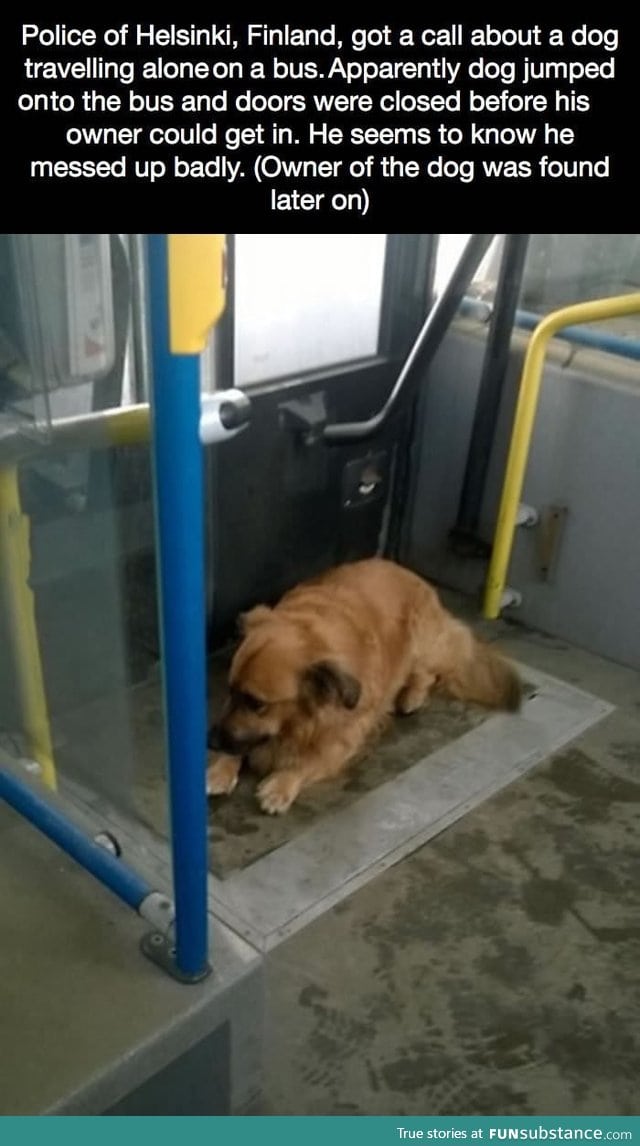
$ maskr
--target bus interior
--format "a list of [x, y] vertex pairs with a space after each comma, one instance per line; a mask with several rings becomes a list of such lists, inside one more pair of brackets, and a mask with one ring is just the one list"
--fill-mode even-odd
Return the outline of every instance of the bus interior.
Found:
[[[640, 235], [239, 234], [226, 236], [226, 306], [199, 360], [202, 401], [231, 390], [247, 396], [251, 417], [227, 440], [203, 446], [206, 625], [209, 721], [218, 718], [240, 613], [333, 566], [377, 555], [394, 559], [435, 585], [446, 607], [517, 663], [526, 693], [519, 714], [496, 713], [439, 696], [415, 715], [396, 720], [367, 754], [336, 781], [308, 789], [284, 817], [263, 814], [248, 773], [231, 796], [208, 799], [210, 976], [195, 985], [176, 982], [140, 953], [144, 922], [1, 800], [0, 1112], [4, 1114], [635, 1114], [639, 1113], [640, 767]], [[0, 769], [40, 791], [44, 768], [33, 748], [34, 720], [44, 721], [56, 777], [53, 806], [171, 896], [172, 881], [162, 641], [157, 583], [157, 507], [148, 415], [154, 359], [148, 317], [153, 288], [144, 235], [0, 236]], [[526, 443], [519, 442], [523, 489], [511, 488], [528, 348], [550, 318]], [[493, 578], [500, 524], [510, 496], [515, 517], [503, 580]]]

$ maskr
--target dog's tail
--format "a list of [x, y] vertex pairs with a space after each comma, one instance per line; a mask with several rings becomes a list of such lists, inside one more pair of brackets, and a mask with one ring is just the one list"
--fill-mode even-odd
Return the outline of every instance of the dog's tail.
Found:
[[450, 672], [443, 675], [442, 684], [452, 695], [460, 699], [474, 702], [493, 708], [514, 712], [519, 710], [522, 698], [522, 683], [513, 665], [490, 646], [477, 639], [468, 628], [459, 642], [459, 653]]

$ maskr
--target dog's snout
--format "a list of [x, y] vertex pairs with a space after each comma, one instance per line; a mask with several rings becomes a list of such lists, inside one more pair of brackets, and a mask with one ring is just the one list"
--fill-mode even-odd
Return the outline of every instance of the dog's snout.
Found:
[[268, 740], [270, 736], [253, 732], [240, 732], [232, 729], [223, 723], [217, 727], [215, 749], [233, 755], [242, 755]]
[[215, 750], [232, 754], [240, 754], [247, 746], [245, 740], [241, 737], [235, 734], [223, 723], [215, 727]]
[[209, 748], [214, 751], [223, 751], [221, 726], [217, 724], [210, 727], [207, 738], [207, 744]]

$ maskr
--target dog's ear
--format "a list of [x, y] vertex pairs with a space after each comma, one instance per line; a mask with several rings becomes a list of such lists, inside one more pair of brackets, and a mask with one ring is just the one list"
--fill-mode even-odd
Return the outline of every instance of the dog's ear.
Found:
[[272, 611], [268, 606], [262, 605], [258, 605], [247, 612], [240, 615], [238, 619], [238, 629], [243, 637], [252, 629], [265, 620], [270, 616]]
[[361, 693], [361, 686], [358, 680], [334, 661], [325, 660], [314, 663], [304, 670], [301, 681], [303, 694], [313, 699], [316, 704], [338, 703], [348, 709], [353, 709], [357, 706]]

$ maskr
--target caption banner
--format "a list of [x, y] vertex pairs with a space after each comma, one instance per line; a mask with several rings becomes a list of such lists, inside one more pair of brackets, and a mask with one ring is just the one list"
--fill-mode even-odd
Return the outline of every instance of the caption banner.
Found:
[[151, 185], [193, 182], [232, 186], [251, 183], [271, 212], [350, 212], [365, 217], [377, 190], [386, 183], [461, 184], [596, 182], [612, 179], [615, 158], [607, 149], [605, 132], [593, 135], [599, 107], [616, 86], [620, 30], [578, 21], [558, 26], [505, 27], [490, 23], [342, 28], [337, 24], [300, 28], [287, 24], [235, 23], [195, 25], [125, 23], [112, 29], [23, 22], [20, 34], [20, 84], [15, 105], [27, 135], [36, 123], [27, 174], [30, 182], [121, 181]]

